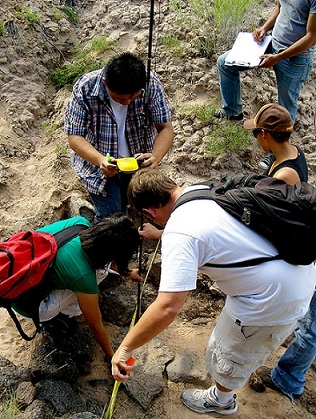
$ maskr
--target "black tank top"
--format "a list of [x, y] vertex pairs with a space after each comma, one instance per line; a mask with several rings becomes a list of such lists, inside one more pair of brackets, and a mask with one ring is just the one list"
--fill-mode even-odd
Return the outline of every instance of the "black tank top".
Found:
[[301, 182], [302, 181], [307, 182], [308, 178], [308, 169], [304, 153], [303, 152], [298, 146], [294, 146], [297, 148], [298, 152], [298, 156], [294, 159], [292, 159], [286, 160], [275, 167], [269, 175], [269, 171], [271, 166], [266, 170], [264, 174], [273, 177], [276, 172], [282, 168], [288, 167], [294, 169], [298, 174]]

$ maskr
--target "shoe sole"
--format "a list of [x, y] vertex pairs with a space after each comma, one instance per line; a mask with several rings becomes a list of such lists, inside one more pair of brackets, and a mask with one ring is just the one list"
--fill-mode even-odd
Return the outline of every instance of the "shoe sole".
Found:
[[217, 408], [213, 409], [197, 408], [190, 406], [181, 398], [183, 404], [188, 408], [193, 411], [197, 413], [202, 413], [206, 414], [211, 413], [216, 413], [222, 415], [229, 415], [234, 413], [238, 410], [238, 406], [236, 402], [234, 408], [230, 410], [226, 409], [221, 410], [217, 410]]

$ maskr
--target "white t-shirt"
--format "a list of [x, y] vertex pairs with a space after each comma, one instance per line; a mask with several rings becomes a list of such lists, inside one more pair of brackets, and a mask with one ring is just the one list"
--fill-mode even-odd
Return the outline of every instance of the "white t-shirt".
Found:
[[215, 281], [217, 285], [227, 296], [226, 307], [231, 318], [240, 320], [243, 325], [277, 325], [288, 324], [305, 315], [315, 287], [316, 277], [316, 270], [313, 264], [306, 266], [295, 266], [287, 263], [282, 260], [277, 260], [250, 267], [240, 268], [218, 268], [202, 267], [206, 263], [232, 263], [262, 257], [269, 257], [278, 254], [277, 250], [270, 242], [230, 215], [212, 200], [195, 200], [182, 205], [173, 212], [165, 228], [162, 238], [162, 268], [159, 292], [178, 292], [196, 289], [197, 271], [199, 269]]
[[110, 102], [115, 118], [117, 124], [118, 142], [118, 158], [125, 157], [129, 157], [131, 154], [130, 149], [127, 142], [125, 134], [125, 130], [127, 111], [128, 107], [127, 105], [123, 105], [117, 102], [115, 102], [109, 94], [109, 98]]

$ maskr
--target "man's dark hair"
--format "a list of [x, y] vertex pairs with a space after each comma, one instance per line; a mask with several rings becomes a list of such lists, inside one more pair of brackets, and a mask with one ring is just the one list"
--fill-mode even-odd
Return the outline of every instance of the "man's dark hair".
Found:
[[105, 77], [109, 90], [121, 94], [134, 94], [143, 88], [145, 88], [146, 82], [146, 69], [142, 60], [138, 57], [128, 52], [126, 52], [119, 55], [112, 57], [106, 65], [105, 68]]
[[89, 259], [94, 269], [104, 268], [107, 263], [115, 261], [119, 274], [126, 275], [129, 271], [128, 264], [139, 245], [139, 234], [131, 219], [122, 213], [117, 213], [103, 219], [90, 228], [83, 231], [79, 234], [81, 241], [82, 247]]

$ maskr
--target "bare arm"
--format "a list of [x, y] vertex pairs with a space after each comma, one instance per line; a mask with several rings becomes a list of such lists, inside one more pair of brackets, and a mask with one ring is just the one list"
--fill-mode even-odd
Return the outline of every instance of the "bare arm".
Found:
[[300, 180], [298, 173], [293, 168], [285, 167], [277, 171], [273, 176], [275, 178], [277, 178], [283, 180], [288, 184], [292, 186], [301, 181]]
[[160, 124], [156, 124], [156, 128], [158, 132], [152, 153], [144, 153], [138, 157], [145, 159], [144, 164], [143, 162], [142, 167], [146, 167], [157, 168], [159, 164], [162, 159], [172, 146], [174, 136], [173, 127], [171, 122], [168, 122]]
[[112, 164], [107, 161], [107, 157], [103, 155], [90, 144], [84, 137], [75, 135], [68, 135], [68, 139], [69, 145], [72, 150], [88, 162], [93, 164], [101, 169], [103, 174], [109, 177], [113, 176], [118, 173], [118, 167], [114, 164]]
[[99, 299], [98, 294], [91, 294], [77, 293], [76, 295], [81, 310], [97, 341], [107, 357], [112, 358], [114, 353], [108, 336], [106, 328], [103, 323], [101, 314], [99, 306]]
[[277, 4], [271, 13], [271, 14], [267, 20], [262, 26], [255, 30], [253, 34], [254, 38], [258, 43], [262, 43], [264, 38], [264, 37], [268, 31], [274, 27], [275, 23], [276, 20], [280, 12], [280, 7], [281, 7], [279, 2], [278, 0]]
[[112, 359], [112, 374], [115, 379], [121, 381], [126, 381], [128, 377], [120, 372], [122, 370], [128, 371], [132, 368], [126, 365], [126, 361], [130, 357], [133, 350], [143, 345], [153, 338], [170, 325], [177, 315], [186, 299], [190, 291], [186, 291], [184, 292], [172, 292], [168, 293], [164, 292], [159, 293], [157, 298], [148, 308], [132, 330], [127, 335], [114, 355]]
[[261, 57], [263, 60], [259, 67], [263, 67], [266, 68], [274, 66], [277, 63], [283, 60], [297, 55], [307, 50], [316, 44], [316, 14], [310, 14], [308, 19], [306, 31], [306, 35], [297, 41], [292, 45], [283, 51], [277, 54], [265, 54]]

